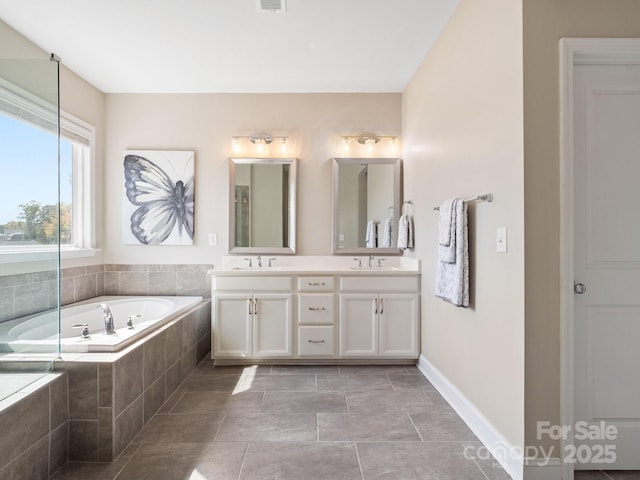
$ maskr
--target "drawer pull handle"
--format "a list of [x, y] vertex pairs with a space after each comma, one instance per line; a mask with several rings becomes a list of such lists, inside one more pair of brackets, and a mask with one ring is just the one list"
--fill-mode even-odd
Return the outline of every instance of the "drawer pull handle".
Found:
[[315, 344], [320, 344], [325, 343], [325, 340], [313, 340], [309, 339], [308, 342], [308, 343]]
[[311, 311], [324, 311], [327, 309], [324, 307], [309, 307], [307, 308]]
[[308, 285], [311, 286], [324, 286], [326, 285], [325, 282], [308, 282]]

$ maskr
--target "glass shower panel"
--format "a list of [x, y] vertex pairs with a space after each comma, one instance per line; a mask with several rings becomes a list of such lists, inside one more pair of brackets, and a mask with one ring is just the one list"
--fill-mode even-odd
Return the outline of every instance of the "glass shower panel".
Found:
[[59, 291], [60, 265], [60, 227], [65, 225], [65, 218], [69, 216], [61, 207], [68, 189], [60, 179], [60, 174], [65, 175], [68, 166], [60, 163], [59, 122], [59, 62], [51, 59], [0, 59], [0, 377], [0, 401], [52, 369], [53, 362], [59, 355], [60, 296]]

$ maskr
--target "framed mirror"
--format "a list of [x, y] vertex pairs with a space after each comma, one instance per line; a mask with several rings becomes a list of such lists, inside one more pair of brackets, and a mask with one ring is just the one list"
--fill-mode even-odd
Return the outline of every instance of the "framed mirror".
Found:
[[401, 158], [332, 158], [333, 182], [332, 186], [333, 200], [333, 254], [368, 254], [400, 255], [401, 251], [397, 247], [397, 228], [402, 203], [401, 168]]
[[295, 254], [296, 226], [296, 159], [231, 158], [229, 163], [230, 167], [229, 182], [229, 254], [273, 254], [278, 255]]

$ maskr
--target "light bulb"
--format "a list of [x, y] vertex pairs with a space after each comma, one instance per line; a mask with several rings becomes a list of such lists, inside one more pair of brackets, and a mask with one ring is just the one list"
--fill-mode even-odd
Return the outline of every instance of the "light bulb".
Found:
[[343, 153], [348, 154], [350, 150], [350, 139], [346, 137], [343, 137], [342, 144]]
[[399, 150], [399, 141], [398, 137], [393, 137], [391, 141], [391, 150], [392, 154], [398, 154]]
[[365, 142], [365, 148], [367, 153], [372, 153], [374, 149], [376, 142], [373, 138], [367, 138]]
[[262, 138], [257, 138], [255, 142], [257, 149], [258, 153], [262, 154], [264, 151], [266, 143], [264, 139]]
[[234, 153], [239, 153], [241, 149], [239, 139], [238, 137], [232, 137], [232, 149]]
[[287, 139], [286, 137], [283, 137], [281, 141], [280, 148], [282, 154], [286, 154], [288, 150]]

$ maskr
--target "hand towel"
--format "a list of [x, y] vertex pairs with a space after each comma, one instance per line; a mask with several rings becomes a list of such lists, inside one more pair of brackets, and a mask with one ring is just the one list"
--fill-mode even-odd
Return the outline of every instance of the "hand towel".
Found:
[[413, 227], [413, 220], [412, 216], [408, 215], [402, 215], [399, 220], [398, 231], [398, 236], [397, 247], [403, 250], [410, 249], [414, 248]]
[[378, 246], [385, 248], [391, 248], [392, 244], [393, 232], [393, 218], [387, 218], [384, 222], [383, 226], [382, 239], [382, 243]]
[[377, 245], [377, 233], [376, 222], [370, 219], [367, 224], [365, 243], [366, 248], [375, 248]]
[[459, 307], [468, 307], [469, 303], [469, 270], [467, 205], [463, 201], [458, 199], [455, 203], [455, 236], [451, 238], [451, 243], [455, 242], [456, 248], [455, 262], [447, 262], [439, 259], [437, 266], [435, 294], [438, 297]]

